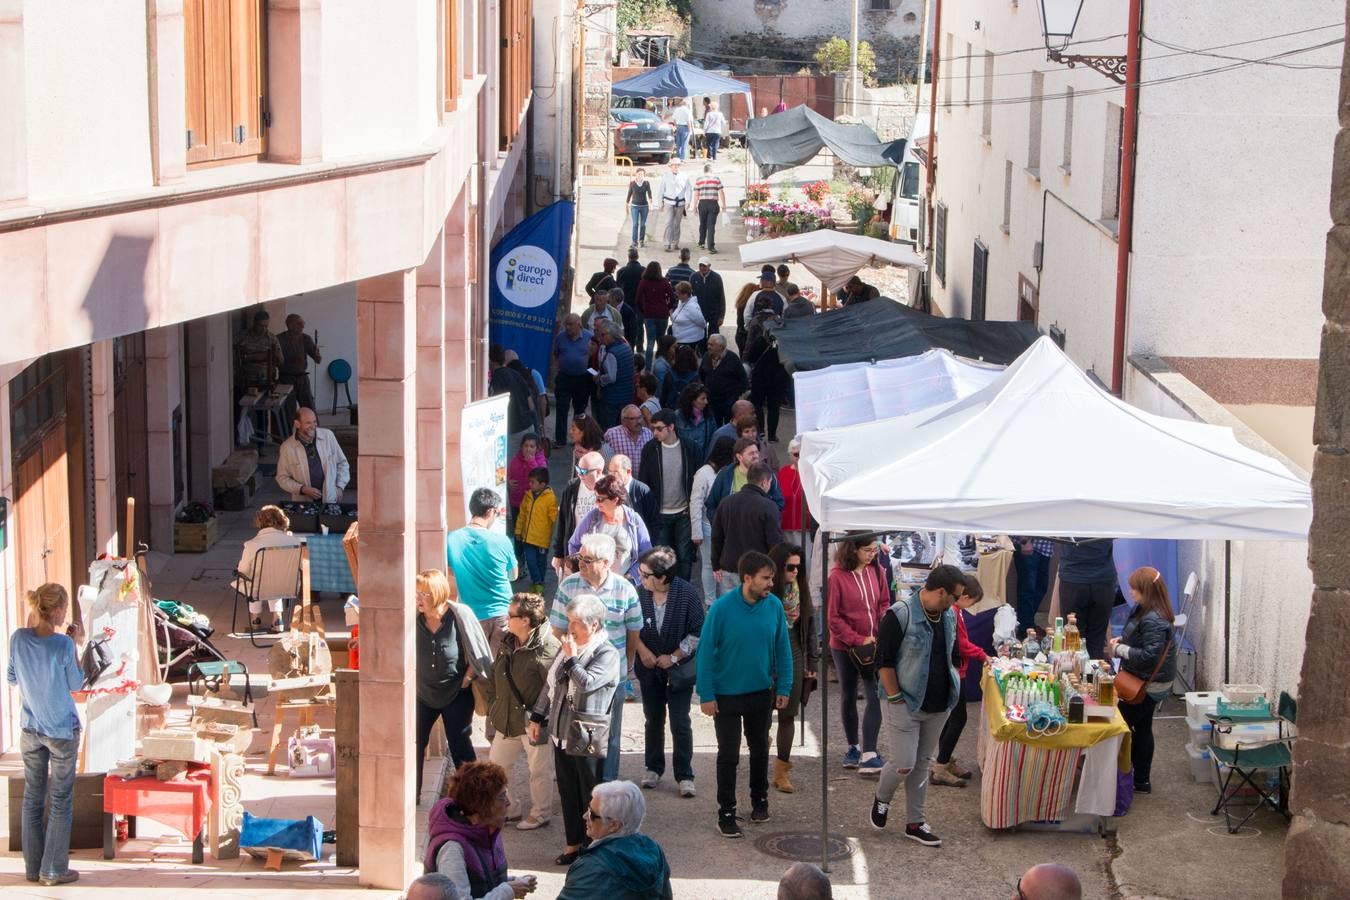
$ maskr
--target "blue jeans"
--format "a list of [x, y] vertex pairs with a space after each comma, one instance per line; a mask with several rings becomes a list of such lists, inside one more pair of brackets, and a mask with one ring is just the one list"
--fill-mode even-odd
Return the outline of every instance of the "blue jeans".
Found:
[[631, 243], [636, 246], [641, 241], [645, 241], [649, 206], [645, 205], [635, 205], [630, 207], [632, 222], [632, 234]]
[[[76, 772], [79, 732], [70, 740], [53, 738], [25, 729], [22, 733], [20, 744], [25, 774], [21, 835], [26, 876], [57, 878], [69, 870], [69, 851], [73, 806], [73, 789]], [[49, 809], [45, 827], [43, 820], [44, 805]]]
[[673, 549], [677, 555], [676, 575], [686, 581], [690, 579], [695, 550], [691, 537], [691, 524], [687, 511], [674, 514], [659, 514], [651, 536], [652, 546], [667, 546]]
[[678, 157], [683, 160], [687, 157], [690, 127], [685, 125], [675, 125], [676, 148]]
[[705, 610], [718, 595], [713, 573], [711, 540], [712, 524], [709, 518], [705, 516], [702, 526], [702, 542], [699, 547], [699, 552], [701, 563], [701, 584], [703, 589]]
[[659, 338], [665, 334], [668, 326], [668, 318], [653, 318], [649, 317], [644, 319], [645, 343], [644, 354], [646, 358], [649, 372]]
[[709, 159], [714, 161], [717, 157], [717, 153], [721, 137], [720, 133], [712, 132], [714, 133], [705, 133], [705, 140]]
[[532, 584], [543, 584], [545, 580], [545, 572], [548, 567], [550, 548], [538, 547], [526, 543], [524, 554], [527, 568]]
[[607, 753], [603, 763], [601, 782], [609, 782], [617, 780], [621, 753], [621, 738], [623, 711], [627, 685], [627, 679], [620, 681], [614, 697], [609, 739]]
[[1048, 587], [1049, 557], [1036, 552], [1025, 554], [1019, 551], [1014, 554], [1014, 563], [1017, 580], [1017, 616], [1019, 629], [1024, 633], [1026, 628], [1035, 627], [1035, 618]]

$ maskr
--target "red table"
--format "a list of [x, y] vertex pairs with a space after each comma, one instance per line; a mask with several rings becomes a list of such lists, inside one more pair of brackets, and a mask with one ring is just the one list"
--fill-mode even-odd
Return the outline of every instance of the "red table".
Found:
[[127, 779], [114, 775], [106, 775], [104, 786], [104, 859], [111, 859], [115, 857], [114, 816], [120, 814], [128, 817], [129, 836], [135, 837], [135, 819], [143, 815], [175, 830], [193, 842], [192, 863], [203, 862], [203, 831], [214, 793], [209, 766], [193, 764], [183, 780], [160, 781], [152, 775]]

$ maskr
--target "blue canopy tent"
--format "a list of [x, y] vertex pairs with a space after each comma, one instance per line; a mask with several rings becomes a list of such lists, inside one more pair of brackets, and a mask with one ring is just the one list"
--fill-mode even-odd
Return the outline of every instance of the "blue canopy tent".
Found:
[[652, 97], [687, 97], [703, 94], [743, 93], [749, 96], [752, 88], [744, 82], [709, 72], [694, 64], [681, 59], [674, 59], [658, 67], [612, 84], [611, 89], [612, 96], [641, 98]]

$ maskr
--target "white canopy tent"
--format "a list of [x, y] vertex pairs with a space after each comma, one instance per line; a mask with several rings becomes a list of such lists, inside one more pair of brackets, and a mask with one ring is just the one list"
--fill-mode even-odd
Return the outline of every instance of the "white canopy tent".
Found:
[[798, 371], [794, 375], [797, 433], [857, 424], [905, 415], [967, 396], [990, 384], [1004, 371], [1004, 367], [963, 359], [944, 349], [933, 349], [920, 355], [869, 363], [845, 363], [811, 371]]
[[1149, 414], [1118, 400], [1093, 383], [1049, 338], [1042, 338], [991, 384], [963, 399], [898, 418], [804, 433], [800, 465], [808, 507], [824, 529], [949, 530], [1021, 534], [1168, 539], [1305, 539], [1311, 520], [1311, 488], [1278, 462], [1238, 443], [1230, 429]]
[[742, 266], [749, 267], [786, 260], [800, 264], [822, 281], [828, 290], [836, 291], [864, 266], [886, 263], [920, 271], [926, 270], [926, 261], [909, 246], [830, 229], [820, 230], [748, 243], [739, 246]]

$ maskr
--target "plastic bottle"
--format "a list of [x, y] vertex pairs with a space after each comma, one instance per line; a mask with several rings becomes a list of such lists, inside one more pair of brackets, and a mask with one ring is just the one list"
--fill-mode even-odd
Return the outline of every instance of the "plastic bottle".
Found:
[[1062, 617], [1056, 617], [1054, 624], [1054, 629], [1052, 637], [1052, 651], [1057, 653], [1063, 650], [1064, 634], [1064, 621]]
[[1081, 648], [1081, 637], [1077, 622], [1076, 613], [1069, 613], [1066, 622], [1064, 629], [1064, 649], [1075, 653]]

